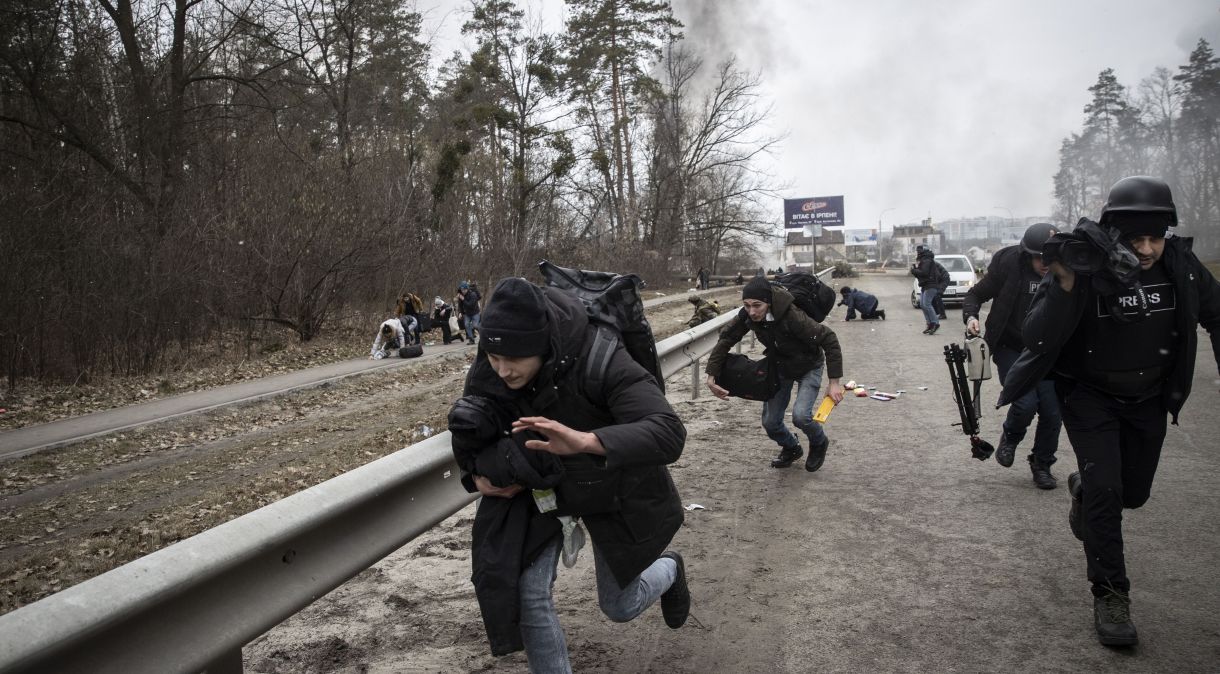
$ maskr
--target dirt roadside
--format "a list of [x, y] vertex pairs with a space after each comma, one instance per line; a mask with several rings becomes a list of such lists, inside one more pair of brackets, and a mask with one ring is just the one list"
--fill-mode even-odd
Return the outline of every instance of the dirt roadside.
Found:
[[[365, 374], [249, 404], [230, 407], [75, 444], [0, 463], [0, 612], [7, 612], [397, 450], [443, 430], [449, 405], [458, 396], [472, 350], [425, 360], [388, 371]], [[682, 329], [692, 310], [687, 302], [673, 302], [647, 312], [659, 339]]]

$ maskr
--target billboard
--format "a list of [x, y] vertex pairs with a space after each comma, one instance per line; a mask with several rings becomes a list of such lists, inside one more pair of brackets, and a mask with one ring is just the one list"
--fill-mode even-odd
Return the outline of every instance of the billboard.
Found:
[[785, 229], [801, 229], [807, 226], [814, 225], [830, 228], [837, 228], [845, 226], [844, 209], [844, 196], [835, 196], [817, 197], [797, 199], [784, 199], [785, 219], [784, 217]]
[[846, 246], [876, 246], [878, 239], [878, 229], [844, 229], [844, 242]]

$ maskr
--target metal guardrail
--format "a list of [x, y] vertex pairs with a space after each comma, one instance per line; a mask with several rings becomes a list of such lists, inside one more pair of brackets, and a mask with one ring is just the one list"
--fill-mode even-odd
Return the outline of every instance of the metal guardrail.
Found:
[[[445, 432], [81, 583], [0, 618], [0, 672], [210, 672], [242, 672], [241, 647], [476, 499], [461, 487], [450, 444], [450, 433]], [[714, 345], [719, 329], [735, 311], [657, 343], [665, 378], [694, 363]]]
[[[215, 674], [243, 671], [241, 647], [475, 500], [461, 485], [448, 431], [444, 432], [55, 594], [0, 617], [0, 672], [79, 672], [124, 674], [204, 671]], [[727, 311], [715, 319], [657, 343], [663, 375], [667, 378], [691, 366], [697, 388], [699, 359], [713, 348], [720, 330], [737, 312]]]

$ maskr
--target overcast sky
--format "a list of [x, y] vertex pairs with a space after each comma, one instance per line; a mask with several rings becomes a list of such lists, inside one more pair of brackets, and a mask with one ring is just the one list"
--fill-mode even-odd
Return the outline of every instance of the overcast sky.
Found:
[[[848, 228], [888, 227], [930, 216], [936, 221], [957, 217], [1050, 215], [1052, 181], [1061, 139], [1080, 128], [1089, 88], [1103, 68], [1113, 68], [1121, 83], [1133, 89], [1159, 65], [1177, 72], [1201, 36], [1220, 52], [1220, 1], [1207, 0], [928, 0], [800, 1], [796, 0], [676, 0], [673, 4], [688, 41], [711, 63], [734, 53], [742, 65], [759, 72], [774, 107], [773, 127], [788, 136], [770, 166], [789, 198], [843, 194]], [[462, 46], [457, 34], [469, 0], [420, 0], [420, 8], [437, 34], [438, 57]], [[535, 0], [522, 4], [556, 28], [562, 24], [561, 0]], [[782, 203], [776, 202], [776, 223], [782, 219]]]

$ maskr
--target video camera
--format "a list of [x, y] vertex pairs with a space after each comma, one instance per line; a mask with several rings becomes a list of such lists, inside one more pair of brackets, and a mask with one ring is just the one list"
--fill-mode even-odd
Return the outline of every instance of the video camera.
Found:
[[1045, 263], [1059, 262], [1076, 273], [1088, 275], [1096, 275], [1108, 272], [1113, 275], [1113, 280], [1126, 285], [1135, 279], [1140, 269], [1139, 258], [1122, 242], [1120, 232], [1116, 229], [1102, 226], [1086, 218], [1081, 218], [1073, 232], [1053, 234], [1042, 247], [1042, 258]]

